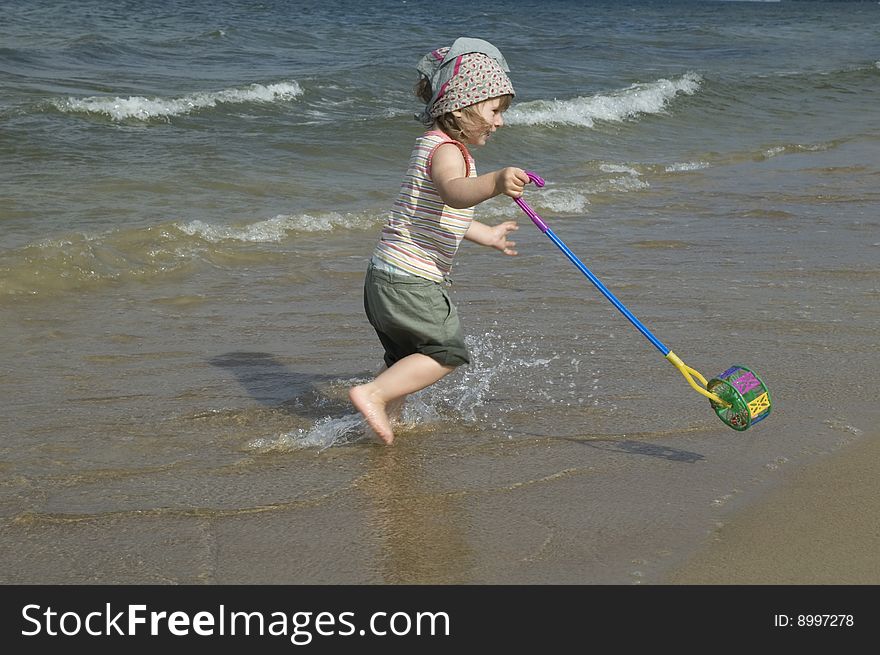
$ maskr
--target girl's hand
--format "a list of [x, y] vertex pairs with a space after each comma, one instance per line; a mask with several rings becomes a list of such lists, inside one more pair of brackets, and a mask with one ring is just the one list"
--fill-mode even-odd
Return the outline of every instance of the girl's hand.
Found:
[[491, 236], [488, 245], [499, 250], [506, 255], [513, 256], [518, 254], [514, 248], [516, 243], [507, 239], [510, 233], [519, 229], [515, 221], [507, 221], [490, 228]]
[[476, 220], [473, 220], [464, 236], [465, 239], [481, 245], [494, 248], [507, 255], [516, 255], [515, 242], [508, 240], [508, 235], [513, 231], [519, 229], [515, 221], [511, 220], [494, 226], [489, 226]]
[[497, 171], [495, 186], [496, 195], [504, 194], [514, 198], [522, 197], [525, 184], [529, 183], [530, 179], [523, 169], [515, 167], [507, 167]]

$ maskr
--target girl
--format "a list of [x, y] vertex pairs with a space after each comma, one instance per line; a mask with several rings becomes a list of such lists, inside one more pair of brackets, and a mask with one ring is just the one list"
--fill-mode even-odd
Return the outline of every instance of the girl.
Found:
[[506, 72], [510, 71], [499, 49], [481, 39], [459, 38], [451, 46], [434, 50], [421, 59], [417, 67], [420, 77], [415, 93], [427, 104], [419, 118], [430, 129], [417, 139], [398, 196], [372, 256], [364, 284], [364, 309], [384, 348], [385, 365], [373, 381], [349, 389], [350, 400], [384, 444], [392, 444], [394, 435], [389, 416], [397, 416], [407, 395], [434, 384], [458, 366], [469, 363], [456, 309], [443, 286], [462, 238], [498, 250], [507, 255], [518, 254], [508, 236], [518, 226], [511, 220], [492, 227], [473, 220], [473, 206], [500, 194], [519, 198], [529, 178], [521, 168], [508, 167], [478, 176], [467, 145], [480, 146], [504, 123], [502, 116], [515, 93]]

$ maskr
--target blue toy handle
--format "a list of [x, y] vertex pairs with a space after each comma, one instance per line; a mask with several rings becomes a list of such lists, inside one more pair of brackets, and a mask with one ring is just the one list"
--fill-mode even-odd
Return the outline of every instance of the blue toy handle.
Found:
[[[690, 386], [696, 391], [710, 400], [717, 413], [731, 408], [731, 404], [709, 390], [706, 378], [695, 369], [684, 363], [678, 355], [671, 351], [644, 326], [571, 251], [553, 232], [534, 210], [521, 198], [514, 198], [515, 201], [540, 229], [593, 284], [664, 356], [683, 375]], [[541, 177], [530, 171], [525, 171], [531, 181], [539, 187], [543, 187], [545, 183]], [[767, 396], [767, 411], [769, 414], [769, 396]], [[734, 425], [722, 418], [729, 425]]]
[[[618, 310], [666, 357], [670, 354], [670, 350], [641, 323], [616, 297], [580, 260], [553, 232], [535, 211], [521, 198], [513, 199], [542, 232], [548, 236], [551, 240], [566, 256]], [[524, 171], [537, 187], [543, 187], [546, 183], [540, 176], [531, 171]]]

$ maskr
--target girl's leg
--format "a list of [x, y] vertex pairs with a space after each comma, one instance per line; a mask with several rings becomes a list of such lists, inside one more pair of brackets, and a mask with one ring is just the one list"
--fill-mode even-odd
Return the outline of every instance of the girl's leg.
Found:
[[[386, 404], [386, 413], [390, 421], [393, 425], [401, 419], [403, 408], [406, 402], [407, 394], [401, 397], [390, 401]], [[376, 374], [376, 378], [389, 368], [384, 363], [383, 364]]]
[[351, 388], [348, 393], [355, 407], [364, 417], [369, 425], [385, 444], [392, 444], [394, 436], [388, 413], [393, 408], [397, 409], [407, 395], [418, 391], [435, 383], [454, 370], [454, 366], [446, 366], [423, 354], [417, 353], [403, 358], [382, 372], [371, 382]]

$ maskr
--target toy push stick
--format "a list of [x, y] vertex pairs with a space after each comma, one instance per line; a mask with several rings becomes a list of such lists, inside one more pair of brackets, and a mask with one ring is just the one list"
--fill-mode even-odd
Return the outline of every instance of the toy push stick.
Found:
[[[716, 377], [708, 381], [696, 370], [687, 365], [644, 326], [553, 232], [538, 214], [521, 198], [513, 199], [533, 222], [628, 320], [640, 332], [679, 370], [693, 389], [708, 399], [717, 416], [732, 429], [742, 431], [767, 417], [771, 410], [770, 392], [755, 372], [744, 366], [734, 365]], [[545, 181], [532, 171], [524, 171], [537, 187], [544, 187]]]

